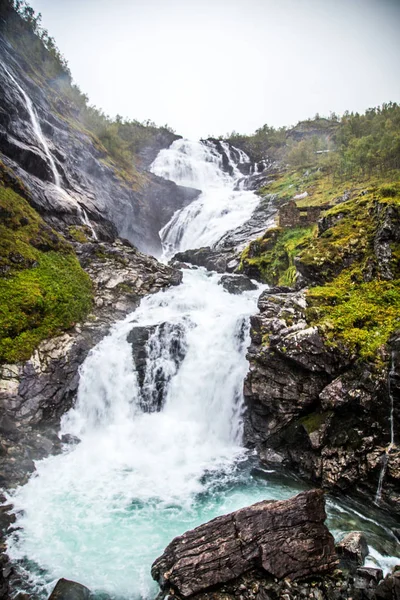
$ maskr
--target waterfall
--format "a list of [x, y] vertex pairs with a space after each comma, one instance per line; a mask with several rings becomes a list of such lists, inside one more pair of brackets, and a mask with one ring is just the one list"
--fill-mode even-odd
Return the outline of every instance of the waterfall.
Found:
[[[242, 446], [243, 381], [248, 369], [246, 352], [249, 342], [249, 317], [256, 312], [259, 290], [245, 292], [241, 295], [230, 295], [221, 284], [221, 276], [201, 269], [184, 270], [182, 284], [145, 298], [135, 312], [114, 326], [112, 330], [89, 354], [81, 368], [76, 406], [63, 417], [60, 432], [80, 441], [66, 446], [63, 454], [37, 461], [35, 476], [8, 496], [16, 515], [15, 531], [8, 537], [8, 553], [32, 596], [45, 599], [60, 577], [78, 581], [96, 592], [104, 592], [113, 598], [141, 600], [156, 597], [157, 587], [150, 577], [150, 565], [175, 536], [217, 516], [264, 499], [285, 499], [299, 491], [299, 482], [269, 471], [266, 477], [261, 468], [253, 471], [254, 459]], [[233, 192], [235, 178], [223, 171], [222, 157], [213, 144], [179, 140], [167, 151], [162, 151], [153, 165], [153, 170], [187, 185], [202, 186], [202, 197], [175, 215], [165, 229], [171, 253], [186, 243], [192, 247], [208, 239], [211, 243], [229, 230], [232, 222], [237, 226], [247, 219], [259, 199], [250, 192]], [[340, 535], [345, 527], [343, 518], [335, 529]]]
[[78, 213], [80, 216], [82, 223], [88, 227], [91, 233], [92, 238], [97, 241], [98, 239], [97, 235], [93, 226], [87, 215], [86, 211], [78, 205]]
[[375, 499], [374, 501], [376, 505], [380, 504], [382, 497], [383, 485], [387, 471], [390, 453], [395, 446], [394, 435], [394, 399], [391, 384], [391, 380], [396, 374], [394, 358], [395, 358], [394, 350], [391, 354], [391, 361], [387, 379], [388, 393], [390, 404], [389, 420], [390, 430], [390, 444], [386, 447], [381, 459], [381, 467]]
[[[62, 576], [78, 580], [90, 587], [123, 597], [148, 597], [155, 594], [150, 575], [150, 564], [172, 537], [212, 517], [262, 497], [261, 493], [241, 492], [238, 470], [245, 455], [241, 446], [243, 401], [242, 388], [247, 369], [248, 317], [256, 311], [258, 291], [237, 296], [228, 294], [219, 283], [220, 276], [200, 270], [185, 271], [182, 285], [144, 299], [137, 310], [115, 328], [90, 354], [83, 365], [76, 406], [63, 418], [61, 433], [77, 436], [81, 442], [61, 456], [53, 456], [38, 463], [36, 476], [12, 496], [20, 531], [9, 541], [9, 554], [16, 561], [26, 556], [48, 573], [46, 583]], [[168, 376], [164, 378], [166, 392], [162, 410], [150, 412], [143, 407], [137, 371], [127, 339], [134, 328], [149, 328], [151, 332], [146, 345], [146, 386], [155, 390], [160, 365]], [[179, 360], [173, 362], [179, 337], [184, 341]]]
[[54, 182], [57, 187], [61, 187], [61, 179], [56, 167], [55, 162], [50, 151], [47, 141], [43, 133], [37, 116], [36, 111], [30, 98], [23, 88], [22, 88], [3, 63], [3, 68], [19, 92], [23, 99], [29, 115], [34, 133], [39, 144], [42, 148], [46, 156], [53, 175]]
[[[187, 140], [176, 140], [169, 148], [161, 151], [151, 166], [151, 171], [157, 175], [171, 180], [178, 184], [196, 188], [202, 191], [198, 199], [175, 213], [170, 222], [161, 230], [160, 234], [166, 259], [178, 251], [205, 246], [212, 246], [226, 233], [241, 225], [250, 218], [260, 199], [253, 192], [235, 189], [238, 179], [243, 177], [236, 165], [229, 144], [220, 142], [232, 167], [232, 175], [223, 171], [223, 158], [213, 142], [191, 142]], [[251, 160], [244, 154], [235, 149], [242, 162]]]
[[58, 171], [53, 157], [46, 139], [41, 128], [37, 114], [32, 101], [26, 92], [16, 80], [2, 62], [2, 67], [19, 92], [23, 99], [32, 124], [32, 128], [38, 143], [44, 152], [51, 170], [55, 186], [59, 194], [70, 203], [72, 203], [76, 208], [81, 221], [84, 225], [88, 226], [91, 231], [93, 239], [97, 240], [97, 236], [93, 227], [88, 218], [87, 214], [79, 205], [77, 201], [73, 198], [63, 189], [60, 175]]

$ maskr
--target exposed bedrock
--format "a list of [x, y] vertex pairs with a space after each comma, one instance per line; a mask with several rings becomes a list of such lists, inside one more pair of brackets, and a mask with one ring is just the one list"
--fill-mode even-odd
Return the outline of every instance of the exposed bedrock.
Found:
[[[66, 226], [81, 223], [81, 209], [85, 210], [99, 238], [111, 242], [117, 235], [127, 238], [141, 250], [157, 255], [161, 253], [161, 244], [158, 233], [161, 227], [166, 224], [176, 210], [181, 208], [197, 197], [200, 192], [168, 182], [146, 171], [159, 150], [170, 145], [178, 136], [167, 131], [158, 132], [140, 152], [137, 174], [129, 179], [114, 164], [99, 141], [80, 122], [72, 105], [63, 98], [57, 90], [57, 82], [48, 82], [44, 86], [33, 76], [30, 66], [0, 35], [0, 49], [2, 57], [0, 68], [0, 159], [20, 177], [31, 193], [30, 201], [47, 222], [60, 231], [64, 231]], [[25, 100], [10, 75], [30, 97], [60, 178], [61, 188], [57, 187], [49, 160], [35, 133]]]
[[345, 351], [327, 344], [316, 327], [310, 327], [306, 318], [306, 300], [304, 292], [277, 293], [267, 290], [259, 298], [260, 313], [251, 318], [251, 344], [248, 355], [250, 367], [244, 386], [246, 410], [245, 436], [247, 444], [256, 446], [263, 462], [269, 465], [281, 464], [328, 489], [340, 491], [363, 492], [375, 500], [381, 475], [383, 479], [378, 504], [400, 510], [400, 454], [395, 443], [391, 445], [392, 425], [396, 442], [400, 418], [400, 391], [398, 374], [400, 370], [400, 339], [394, 337], [389, 348], [390, 353], [381, 367], [356, 362]]
[[84, 586], [76, 582], [65, 579], [60, 579], [57, 583], [54, 589], [49, 598], [49, 600], [87, 600], [90, 598], [91, 594], [90, 590]]
[[132, 354], [141, 392], [140, 397], [140, 404], [143, 412], [153, 412], [162, 410], [167, 396], [169, 383], [178, 370], [186, 354], [186, 339], [184, 325], [166, 322], [159, 325], [133, 327], [126, 340], [132, 345]]
[[326, 517], [323, 492], [316, 490], [302, 493], [287, 501], [263, 501], [224, 516], [218, 517], [174, 539], [152, 566], [152, 576], [167, 593], [177, 593], [184, 598], [207, 589], [230, 581], [252, 569], [258, 568], [268, 575], [281, 579], [288, 577], [293, 580], [313, 574], [322, 574], [331, 571], [337, 564], [333, 538], [324, 523]]

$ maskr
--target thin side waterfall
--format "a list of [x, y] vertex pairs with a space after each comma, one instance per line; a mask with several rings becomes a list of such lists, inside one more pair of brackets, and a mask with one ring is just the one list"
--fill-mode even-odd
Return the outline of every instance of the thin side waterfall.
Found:
[[83, 208], [78, 206], [78, 213], [80, 216], [83, 223], [90, 229], [92, 237], [94, 240], [98, 240], [98, 238], [94, 228], [91, 222], [88, 217], [88, 216], [86, 212]]
[[48, 161], [53, 177], [54, 183], [60, 195], [77, 208], [77, 212], [83, 224], [89, 227], [91, 231], [93, 239], [97, 240], [97, 236], [93, 227], [89, 220], [85, 211], [81, 208], [76, 200], [62, 188], [62, 182], [53, 157], [46, 139], [41, 128], [39, 120], [34, 106], [32, 101], [28, 95], [5, 66], [2, 62], [3, 68], [19, 92], [23, 99], [32, 124], [32, 128], [39, 145], [43, 150]]
[[389, 421], [390, 427], [390, 443], [386, 448], [381, 460], [381, 467], [375, 499], [375, 504], [379, 505], [382, 499], [383, 484], [386, 476], [390, 453], [395, 446], [394, 435], [394, 399], [391, 386], [392, 377], [395, 375], [394, 350], [391, 355], [391, 365], [389, 370], [387, 383], [388, 387], [388, 392], [390, 403]]
[[29, 96], [3, 64], [3, 68], [23, 98], [28, 112], [37, 141], [42, 148], [46, 156], [53, 175], [54, 183], [57, 187], [61, 187], [61, 179], [56, 167], [56, 165], [51, 153], [46, 139], [42, 132], [35, 108]]
[[[167, 149], [161, 151], [151, 166], [151, 171], [160, 176], [171, 180], [178, 184], [203, 190], [198, 199], [183, 209], [176, 212], [170, 221], [160, 232], [165, 257], [170, 258], [175, 252], [203, 246], [212, 246], [227, 232], [234, 229], [249, 219], [259, 202], [259, 198], [253, 192], [235, 189], [238, 179], [243, 177], [234, 162], [229, 145], [225, 144], [225, 152], [234, 167], [232, 176], [224, 171], [222, 157], [212, 142], [193, 142], [186, 140], [177, 140]], [[250, 163], [250, 159], [244, 153], [238, 154], [242, 160]]]

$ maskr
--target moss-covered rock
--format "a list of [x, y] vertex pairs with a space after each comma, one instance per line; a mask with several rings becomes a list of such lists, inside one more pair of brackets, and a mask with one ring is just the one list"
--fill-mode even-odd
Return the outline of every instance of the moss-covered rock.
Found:
[[22, 196], [10, 187], [4, 186], [4, 178], [0, 183], [0, 298], [0, 362], [15, 362], [28, 359], [39, 342], [64, 330], [69, 328], [86, 316], [92, 306], [92, 292], [90, 279], [80, 266], [72, 248], [63, 238], [47, 225]]
[[294, 261], [295, 256], [306, 246], [316, 233], [316, 226], [307, 226], [288, 229], [274, 228], [267, 231], [262, 237], [255, 240], [243, 251], [239, 271], [246, 273], [250, 278], [255, 278], [271, 285], [277, 285], [290, 286], [294, 285], [297, 276]]

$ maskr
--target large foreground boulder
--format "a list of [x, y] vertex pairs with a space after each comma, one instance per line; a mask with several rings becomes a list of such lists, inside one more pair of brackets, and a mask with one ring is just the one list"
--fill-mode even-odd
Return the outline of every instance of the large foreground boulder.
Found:
[[62, 578], [57, 583], [52, 593], [49, 598], [49, 600], [85, 600], [89, 599], [90, 595], [90, 590], [81, 584]]
[[224, 516], [218, 517], [174, 539], [152, 565], [152, 575], [162, 588], [187, 597], [213, 586], [231, 581], [251, 569], [258, 568], [278, 579], [289, 578], [293, 580], [302, 577], [330, 572], [337, 564], [334, 540], [324, 523], [326, 517], [323, 493], [320, 489], [301, 493], [292, 499], [283, 501], [263, 501]]

